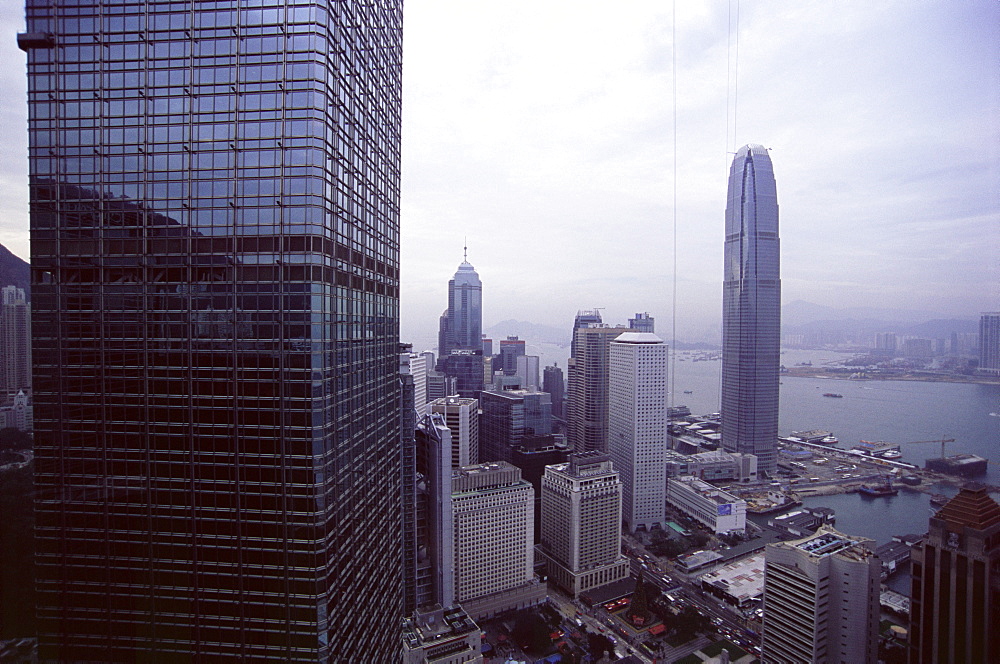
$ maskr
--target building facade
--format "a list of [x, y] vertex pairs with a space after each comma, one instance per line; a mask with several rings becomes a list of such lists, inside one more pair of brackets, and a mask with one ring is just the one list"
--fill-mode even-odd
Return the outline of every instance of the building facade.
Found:
[[803, 662], [830, 664], [845, 662], [871, 664], [877, 663], [879, 618], [880, 563], [873, 552], [874, 540], [845, 535], [823, 525], [814, 535], [798, 540], [768, 544], [765, 550], [765, 576], [762, 644], [762, 661], [775, 664], [799, 664]]
[[524, 340], [520, 340], [517, 336], [510, 336], [499, 341], [499, 351], [498, 355], [499, 363], [499, 367], [495, 367], [494, 371], [502, 371], [504, 375], [509, 376], [517, 375], [517, 358], [525, 356], [526, 350], [526, 344]]
[[651, 317], [648, 312], [644, 313], [636, 313], [634, 317], [629, 319], [629, 328], [637, 332], [651, 333], [655, 333], [655, 318]]
[[403, 664], [482, 664], [483, 656], [480, 649], [484, 638], [483, 632], [478, 626], [459, 605], [444, 607], [437, 605], [415, 613], [403, 622]]
[[540, 388], [539, 379], [539, 356], [520, 355], [516, 359], [516, 368], [515, 375], [521, 378], [521, 384], [523, 388], [537, 390]]
[[1000, 376], [1000, 312], [982, 313], [980, 320], [979, 333], [979, 368], [981, 372]]
[[545, 556], [550, 579], [575, 598], [589, 590], [625, 579], [630, 573], [629, 561], [621, 553], [621, 482], [607, 455], [595, 451], [570, 455], [568, 463], [547, 466], [542, 481], [541, 550]]
[[911, 602], [909, 639], [912, 646], [910, 664], [943, 664], [947, 662], [990, 662], [1000, 642], [1000, 507], [981, 484], [969, 484], [931, 517], [927, 537], [913, 546], [911, 553]]
[[292, 662], [392, 661], [399, 658], [401, 613], [398, 328], [401, 2], [263, 0], [249, 4], [140, 0], [89, 3], [28, 1], [20, 47], [27, 51], [36, 473], [36, 574], [39, 659], [115, 661], [266, 660]]
[[451, 431], [452, 451], [451, 467], [456, 468], [479, 463], [479, 405], [476, 399], [453, 396], [433, 400], [427, 406], [428, 412], [442, 415], [446, 424]]
[[766, 148], [758, 145], [746, 145], [737, 152], [730, 171], [726, 212], [724, 264], [722, 385], [721, 389], [722, 443], [726, 450], [757, 455], [759, 471], [772, 475], [776, 471], [777, 454], [780, 330], [780, 298], [778, 208], [773, 167]]
[[555, 365], [545, 367], [543, 375], [543, 391], [549, 393], [551, 398], [553, 417], [559, 420], [563, 420], [565, 416], [564, 411], [565, 383], [562, 369]]
[[629, 329], [622, 327], [611, 327], [601, 326], [597, 323], [588, 323], [578, 315], [577, 323], [584, 326], [575, 328], [572, 353], [568, 363], [567, 438], [574, 451], [608, 451], [608, 404], [609, 354], [611, 341]]
[[641, 528], [648, 530], [657, 525], [666, 529], [666, 463], [665, 452], [668, 443], [667, 422], [667, 382], [668, 348], [662, 339], [651, 333], [624, 332], [610, 343], [609, 404], [609, 421], [608, 450], [616, 470], [621, 474], [623, 503], [622, 519], [632, 533]]
[[746, 501], [693, 476], [681, 476], [668, 479], [666, 485], [666, 502], [697, 520], [717, 534], [742, 534], [746, 528]]
[[519, 389], [487, 390], [481, 394], [480, 453], [482, 461], [511, 461], [511, 449], [521, 445], [525, 436], [545, 436], [552, 433], [551, 399], [549, 394], [535, 390]]
[[31, 390], [31, 354], [30, 331], [30, 313], [24, 290], [15, 286], [6, 286], [0, 292], [2, 299], [0, 306], [0, 399], [15, 395], [21, 390]]
[[456, 598], [474, 619], [508, 610], [533, 605], [545, 599], [545, 586], [534, 577], [533, 520], [534, 488], [521, 477], [520, 470], [504, 462], [478, 464], [455, 470], [452, 478], [454, 527], [455, 579]]

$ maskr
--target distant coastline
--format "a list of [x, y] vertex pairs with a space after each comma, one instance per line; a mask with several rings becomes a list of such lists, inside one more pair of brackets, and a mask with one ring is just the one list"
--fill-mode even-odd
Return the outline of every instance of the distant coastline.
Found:
[[790, 367], [780, 375], [784, 377], [832, 379], [858, 381], [909, 381], [1000, 385], [1000, 377], [977, 375], [949, 374], [934, 374], [921, 371], [887, 374], [877, 374], [865, 373], [861, 377], [854, 372], [849, 372], [842, 369], [830, 370], [812, 367]]

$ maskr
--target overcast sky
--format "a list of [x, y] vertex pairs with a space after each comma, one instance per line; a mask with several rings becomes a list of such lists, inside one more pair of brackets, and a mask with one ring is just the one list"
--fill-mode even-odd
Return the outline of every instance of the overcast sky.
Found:
[[[579, 308], [605, 307], [605, 320], [617, 323], [636, 311], [648, 311], [669, 326], [673, 278], [673, 189], [676, 176], [677, 337], [693, 339], [720, 328], [723, 224], [729, 151], [749, 141], [771, 147], [780, 209], [783, 301], [804, 300], [835, 307], [870, 306], [932, 310], [966, 316], [1000, 308], [1000, 7], [997, 1], [745, 2], [740, 5], [737, 60], [736, 2], [676, 3], [676, 172], [673, 167], [672, 22], [670, 2], [408, 0], [405, 7], [402, 226], [402, 337], [418, 341], [432, 337], [467, 236], [470, 260], [484, 281], [484, 325], [511, 318], [568, 327]], [[13, 35], [24, 27], [21, 2], [3, 0], [0, 137], [6, 153], [0, 164], [0, 243], [27, 258], [26, 148], [23, 61]]]

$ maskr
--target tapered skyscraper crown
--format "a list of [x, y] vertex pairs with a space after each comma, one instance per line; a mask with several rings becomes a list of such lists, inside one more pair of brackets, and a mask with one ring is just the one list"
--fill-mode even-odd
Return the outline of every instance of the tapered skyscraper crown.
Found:
[[723, 445], [727, 450], [758, 455], [759, 469], [770, 474], [775, 470], [778, 414], [778, 380], [780, 325], [780, 302], [778, 209], [773, 168], [767, 149], [751, 143], [737, 151], [730, 170], [725, 226], [722, 396], [721, 401]]

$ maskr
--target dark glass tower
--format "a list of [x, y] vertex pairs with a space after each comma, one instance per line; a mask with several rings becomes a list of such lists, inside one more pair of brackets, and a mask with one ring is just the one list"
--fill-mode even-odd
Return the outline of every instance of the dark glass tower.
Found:
[[115, 662], [242, 661], [323, 662], [392, 661], [399, 651], [401, 609], [398, 336], [398, 233], [401, 39], [401, 1], [261, 0], [250, 2], [103, 0], [27, 0], [27, 29], [18, 42], [28, 53], [35, 408], [37, 585], [40, 659]]
[[759, 469], [772, 475], [775, 470], [779, 399], [780, 309], [778, 210], [773, 166], [765, 147], [751, 144], [741, 148], [734, 159], [730, 172], [725, 229], [723, 315], [723, 355], [721, 401], [722, 427], [722, 444], [726, 450], [757, 455]]
[[439, 354], [437, 370], [457, 379], [458, 392], [463, 397], [478, 398], [484, 382], [484, 365], [482, 335], [482, 283], [473, 266], [464, 259], [449, 284], [448, 295], [448, 308], [440, 317], [439, 338]]

